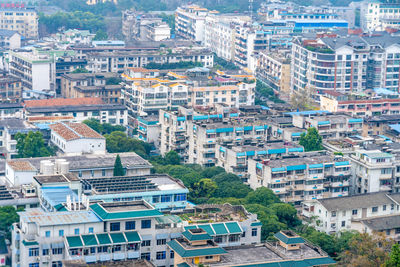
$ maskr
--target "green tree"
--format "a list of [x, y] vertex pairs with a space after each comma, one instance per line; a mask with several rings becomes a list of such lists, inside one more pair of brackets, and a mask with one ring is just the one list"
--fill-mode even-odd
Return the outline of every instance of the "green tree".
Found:
[[[10, 240], [11, 236], [11, 233], [10, 228], [12, 224], [19, 221], [19, 217], [17, 213], [17, 211], [13, 206], [2, 206], [4, 207], [0, 207], [0, 231], [6, 232], [7, 233], [6, 237]], [[21, 211], [22, 210], [17, 210], [19, 211]]]
[[122, 81], [122, 79], [118, 77], [109, 77], [111, 78], [107, 78], [106, 81], [106, 85], [119, 85]]
[[224, 168], [217, 166], [213, 166], [215, 167], [204, 168], [204, 169], [201, 173], [202, 176], [207, 178], [211, 178], [221, 173], [225, 173], [225, 172]]
[[109, 134], [116, 131], [125, 132], [126, 130], [126, 128], [124, 126], [120, 125], [113, 125], [109, 123], [100, 123], [100, 121], [96, 119], [92, 118], [85, 120], [82, 122], [84, 123], [97, 132], [101, 134]]
[[117, 154], [114, 165], [113, 176], [121, 176], [125, 175], [124, 168], [123, 168], [121, 160], [119, 154]]
[[389, 267], [396, 267], [400, 266], [400, 245], [398, 244], [394, 244], [391, 249], [391, 251], [389, 255], [390, 258], [389, 259], [386, 263], [386, 266]]
[[70, 73], [89, 73], [89, 71], [85, 68], [78, 68], [73, 71]]
[[179, 165], [180, 161], [180, 157], [178, 153], [175, 151], [171, 150], [165, 154], [165, 160], [166, 164], [173, 165]]
[[51, 156], [55, 154], [55, 149], [46, 145], [45, 145], [42, 133], [30, 131], [26, 134], [18, 133], [14, 136], [17, 142], [16, 147], [18, 151], [17, 157], [21, 158], [38, 157], [44, 157]]
[[101, 134], [103, 133], [103, 128], [100, 122], [99, 121], [99, 120], [92, 118], [86, 120], [84, 120], [83, 123], [90, 127], [92, 129]]
[[136, 139], [127, 136], [125, 132], [119, 131], [115, 131], [108, 134], [103, 135], [106, 139], [106, 148], [109, 153], [132, 152], [134, 152], [141, 156], [145, 158], [149, 157], [150, 150], [152, 149], [152, 145]]
[[217, 184], [212, 180], [208, 178], [203, 178], [198, 182], [194, 184], [191, 191], [192, 197], [193, 198], [210, 198], [213, 194], [217, 188]]
[[311, 127], [307, 129], [307, 134], [303, 133], [302, 133], [300, 137], [299, 144], [303, 146], [306, 152], [307, 151], [316, 151], [321, 150], [323, 149], [322, 142], [322, 138], [315, 127]]
[[104, 31], [101, 29], [99, 29], [96, 33], [93, 39], [94, 40], [99, 41], [104, 40], [108, 40], [108, 34]]
[[297, 211], [291, 204], [285, 203], [275, 203], [270, 205], [270, 207], [274, 212], [274, 213], [278, 218], [279, 221], [286, 224], [288, 227], [292, 228], [297, 226], [301, 224], [301, 222], [298, 218], [297, 215]]
[[280, 201], [278, 197], [276, 196], [272, 190], [265, 187], [259, 187], [254, 191], [250, 192], [246, 197], [245, 199], [246, 203], [253, 204], [258, 204], [262, 205], [266, 207], [274, 203], [279, 203]]

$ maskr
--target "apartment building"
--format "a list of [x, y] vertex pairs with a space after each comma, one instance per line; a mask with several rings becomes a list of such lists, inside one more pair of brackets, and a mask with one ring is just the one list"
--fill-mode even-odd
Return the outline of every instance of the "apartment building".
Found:
[[224, 15], [210, 14], [205, 18], [204, 39], [204, 45], [212, 50], [217, 56], [229, 61], [233, 61], [235, 54], [235, 25], [241, 23], [250, 22], [250, 17], [241, 15]]
[[[174, 264], [175, 253], [167, 246], [168, 241], [181, 237], [186, 227], [190, 229], [195, 228], [210, 232], [212, 241], [221, 246], [230, 246], [244, 244], [260, 243], [261, 224], [256, 217], [239, 206], [232, 207], [226, 206], [222, 207], [229, 210], [234, 214], [239, 214], [234, 208], [244, 212], [240, 217], [242, 221], [230, 221], [210, 219], [210, 223], [197, 225], [195, 216], [192, 216], [193, 221], [191, 225], [176, 215], [164, 214], [144, 200], [117, 202], [79, 203], [83, 209], [76, 208], [76, 202], [69, 202], [61, 205], [62, 210], [57, 212], [45, 212], [44, 208], [31, 209], [20, 213], [20, 221], [13, 226], [13, 249], [18, 252], [13, 255], [13, 266], [35, 264], [57, 264], [63, 260], [75, 260], [80, 259], [87, 263], [98, 263], [107, 264], [107, 262], [139, 259], [146, 259], [156, 266], [169, 266]], [[27, 228], [27, 223], [32, 226]], [[249, 229], [245, 231], [241, 229]]]
[[154, 41], [156, 42], [164, 40], [170, 39], [171, 35], [171, 29], [167, 23], [163, 22], [161, 23], [156, 23], [150, 24], [146, 26], [147, 30], [147, 32], [146, 36], [148, 40]]
[[363, 30], [368, 32], [379, 31], [383, 31], [388, 28], [392, 28], [399, 29], [400, 27], [399, 21], [400, 17], [400, 6], [397, 2], [383, 1], [376, 1], [370, 2], [364, 1], [366, 2], [362, 2], [360, 10], [360, 23]]
[[[267, 142], [261, 146], [243, 145], [237, 145], [233, 146], [229, 144], [226, 147], [218, 144], [216, 146], [216, 157], [217, 161], [216, 165], [224, 168], [227, 172], [236, 174], [241, 178], [243, 182], [249, 184], [250, 173], [249, 170], [249, 161], [252, 159], [256, 160], [260, 159], [277, 158], [283, 155], [293, 155], [304, 151], [303, 147], [296, 144], [292, 144], [287, 142], [282, 142], [273, 140], [275, 141]], [[262, 129], [262, 126], [254, 126], [258, 129]]]
[[341, 158], [336, 158], [328, 154], [311, 152], [302, 153], [298, 148], [288, 148], [288, 151], [300, 152], [300, 153], [288, 153], [296, 156], [285, 157], [283, 154], [278, 158], [259, 157], [248, 161], [249, 183], [252, 188], [255, 189], [262, 186], [270, 188], [282, 201], [292, 203], [297, 206], [301, 205], [304, 201], [334, 197], [341, 197], [349, 195], [351, 175], [350, 162]]
[[19, 103], [22, 99], [22, 84], [21, 79], [10, 75], [4, 74], [0, 74], [0, 98], [2, 102], [14, 102]]
[[126, 40], [130, 40], [134, 39], [139, 40], [143, 40], [146, 36], [148, 32], [147, 26], [153, 24], [157, 24], [162, 23], [162, 18], [157, 15], [138, 11], [134, 10], [126, 10], [122, 12], [122, 33]]
[[196, 5], [186, 6], [178, 7], [175, 13], [175, 31], [177, 35], [187, 39], [202, 43], [204, 43], [204, 38], [205, 20], [209, 12], [207, 9]]
[[137, 135], [138, 139], [139, 139], [145, 142], [154, 144], [156, 146], [154, 147], [159, 147], [160, 141], [160, 131], [159, 120], [158, 116], [147, 116], [145, 117], [138, 117], [137, 120], [137, 130], [138, 134]]
[[49, 126], [51, 130], [51, 142], [61, 150], [63, 154], [68, 155], [95, 154], [106, 154], [106, 146], [105, 137], [95, 131], [85, 124], [81, 123], [67, 123], [59, 122], [61, 123], [56, 123]]
[[118, 83], [120, 80], [118, 73], [70, 73], [68, 74], [62, 74], [60, 83], [61, 85], [61, 95], [66, 98], [90, 98], [97, 97], [102, 99], [105, 103], [110, 104], [116, 104], [121, 103], [121, 92], [123, 86]]
[[107, 72], [122, 73], [128, 68], [134, 67], [135, 68], [141, 68], [145, 66], [149, 63], [166, 64], [170, 63], [189, 62], [201, 63], [205, 67], [213, 67], [213, 53], [208, 49], [194, 47], [192, 48], [174, 48], [171, 53], [159, 52], [161, 51], [135, 52], [118, 51], [110, 52], [88, 52], [83, 56], [88, 62], [88, 70], [93, 73]]
[[94, 33], [90, 33], [90, 31], [89, 30], [69, 29], [58, 34], [57, 32], [55, 35], [56, 39], [61, 43], [63, 43], [69, 45], [80, 45], [78, 44], [85, 45], [90, 45], [95, 35]]
[[265, 51], [261, 51], [259, 54], [259, 58], [257, 68], [257, 76], [264, 82], [269, 86], [275, 90], [281, 92], [281, 94], [290, 94], [290, 87], [291, 73], [290, 60], [289, 53], [285, 52], [281, 53], [276, 53], [276, 51], [271, 52]]
[[55, 98], [53, 99], [29, 100], [24, 102], [24, 116], [29, 119], [31, 117], [72, 117], [75, 122], [81, 122], [88, 119], [93, 118], [98, 120], [102, 123], [109, 123], [115, 125], [121, 125], [125, 126], [128, 125], [128, 112], [125, 106], [118, 104], [106, 104], [99, 98]]
[[5, 49], [7, 50], [12, 49], [16, 49], [21, 47], [21, 35], [16, 31], [0, 29], [0, 46]]
[[27, 39], [38, 39], [38, 15], [36, 11], [33, 7], [27, 7], [23, 4], [6, 4], [2, 3], [0, 9], [0, 29], [16, 31], [22, 36]]
[[324, 91], [324, 94], [320, 96], [320, 105], [321, 109], [326, 110], [332, 112], [342, 112], [356, 116], [362, 116], [369, 117], [383, 115], [394, 115], [400, 113], [400, 100], [399, 96], [395, 93], [391, 91], [391, 94], [375, 94], [368, 96], [351, 97], [347, 94], [342, 93], [333, 91]]
[[66, 74], [73, 72], [78, 69], [85, 69], [87, 64], [86, 60], [82, 59], [79, 59], [72, 56], [64, 56], [66, 57], [62, 57], [58, 58], [55, 64], [56, 66], [56, 72], [55, 83], [56, 93], [57, 95], [61, 95], [61, 75]]
[[53, 80], [53, 74], [51, 67], [52, 63], [52, 59], [48, 56], [43, 54], [39, 54], [31, 52], [10, 52], [9, 57], [9, 68], [10, 74], [22, 80], [23, 94], [24, 98], [38, 97], [49, 96], [54, 96], [54, 89], [51, 84]]
[[8, 118], [22, 118], [23, 116], [23, 107], [21, 103], [10, 103], [4, 102], [0, 104], [0, 117], [1, 119]]
[[361, 230], [364, 230], [354, 226], [354, 222], [362, 220], [372, 220], [383, 216], [398, 215], [399, 213], [399, 194], [395, 193], [391, 194], [384, 192], [379, 192], [336, 198], [320, 199], [308, 202], [303, 204], [302, 214], [306, 217], [313, 221], [313, 224], [316, 229], [328, 233], [337, 233], [344, 230]]
[[362, 92], [367, 89], [382, 88], [386, 88], [392, 91], [398, 91], [399, 85], [398, 65], [400, 58], [399, 37], [392, 36], [384, 33], [372, 36], [341, 36], [337, 35], [319, 38], [315, 40], [301, 40], [297, 39], [293, 42], [291, 68], [292, 75], [291, 86], [292, 90], [298, 92], [302, 92], [306, 89], [313, 94], [327, 90], [331, 90], [343, 92]]

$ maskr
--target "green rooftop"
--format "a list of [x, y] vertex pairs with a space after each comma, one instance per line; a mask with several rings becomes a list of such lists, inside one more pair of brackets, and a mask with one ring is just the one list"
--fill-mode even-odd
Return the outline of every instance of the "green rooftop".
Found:
[[328, 257], [322, 257], [318, 258], [312, 258], [301, 260], [290, 260], [278, 261], [261, 263], [253, 264], [245, 264], [234, 266], [231, 267], [305, 267], [322, 266], [320, 265], [327, 266], [332, 264], [336, 264], [336, 263], [332, 258]]
[[224, 223], [216, 223], [206, 224], [194, 225], [184, 226], [185, 230], [200, 228], [204, 230], [211, 236], [222, 235], [235, 234], [239, 234], [243, 233], [243, 231], [238, 222], [226, 222]]
[[98, 241], [100, 245], [107, 245], [112, 244], [112, 242], [108, 234], [96, 234], [97, 238]]
[[122, 243], [126, 243], [126, 240], [123, 234], [121, 233], [110, 233], [110, 237], [111, 237], [113, 243], [116, 244]]
[[71, 237], [66, 237], [66, 238], [69, 248], [74, 248], [83, 247], [83, 244], [80, 236], [69, 236]]
[[25, 245], [23, 246], [32, 246], [39, 245], [37, 241], [30, 241], [24, 240], [21, 242]]
[[284, 233], [281, 231], [274, 235], [274, 237], [286, 244], [298, 244], [305, 243], [304, 239], [301, 237], [297, 235], [293, 235], [293, 237], [287, 234], [292, 232]]
[[130, 232], [126, 232], [124, 233], [126, 238], [128, 242], [141, 242], [141, 239], [139, 235], [136, 231], [132, 231]]
[[[182, 234], [187, 240], [192, 241], [210, 240], [213, 238], [206, 232], [204, 230], [199, 232], [200, 233], [196, 233], [196, 231], [196, 229], [190, 229], [190, 230], [184, 231]], [[191, 231], [192, 230], [194, 230], [195, 232]]]
[[[136, 218], [151, 217], [162, 216], [163, 214], [157, 210], [152, 207], [147, 207], [144, 203], [145, 208], [135, 210], [135, 204], [132, 205], [132, 210], [126, 210], [129, 206], [121, 207], [121, 211], [113, 211], [118, 209], [118, 204], [112, 203], [104, 203], [100, 204], [96, 203], [90, 206], [91, 210], [104, 221], [110, 220], [114, 220], [130, 218]], [[110, 205], [114, 205], [112, 211], [107, 211], [108, 206], [112, 206]]]
[[82, 239], [85, 246], [97, 246], [98, 244], [97, 240], [94, 234], [90, 234], [92, 235], [82, 235]]
[[187, 248], [183, 247], [177, 240], [172, 240], [167, 243], [170, 248], [176, 253], [183, 258], [204, 256], [219, 255], [225, 254], [227, 253], [223, 248], [216, 246], [212, 247], [194, 248], [193, 247]]

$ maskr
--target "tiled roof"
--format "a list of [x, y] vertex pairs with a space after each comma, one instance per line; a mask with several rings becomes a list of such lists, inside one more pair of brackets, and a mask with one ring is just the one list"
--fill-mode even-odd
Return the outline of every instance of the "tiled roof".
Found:
[[95, 131], [85, 124], [81, 123], [57, 123], [49, 126], [51, 130], [55, 132], [63, 138], [68, 141], [78, 139], [85, 138], [89, 138], [104, 139], [104, 137]]
[[156, 69], [148, 69], [137, 67], [130, 67], [132, 68], [127, 68], [134, 71], [135, 72], [149, 73], [150, 72], [157, 72], [160, 70]]
[[159, 211], [155, 209], [139, 210], [126, 211], [116, 212], [109, 212], [105, 210], [102, 206], [97, 203], [92, 205], [91, 204], [90, 208], [96, 215], [104, 221], [109, 220], [113, 220], [131, 218], [151, 217], [162, 216], [163, 214]]
[[18, 161], [11, 160], [7, 161], [7, 163], [14, 171], [36, 171], [36, 168], [28, 161]]
[[104, 104], [103, 100], [100, 98], [92, 97], [94, 98], [58, 98], [50, 99], [32, 100], [28, 100], [24, 101], [24, 106], [27, 107], [38, 107], [59, 106], [74, 106]]
[[228, 253], [222, 248], [217, 246], [211, 247], [188, 248], [186, 248], [180, 244], [181, 243], [176, 240], [172, 240], [167, 243], [170, 248], [176, 253], [183, 258], [192, 257], [206, 256], [215, 255], [220, 255]]

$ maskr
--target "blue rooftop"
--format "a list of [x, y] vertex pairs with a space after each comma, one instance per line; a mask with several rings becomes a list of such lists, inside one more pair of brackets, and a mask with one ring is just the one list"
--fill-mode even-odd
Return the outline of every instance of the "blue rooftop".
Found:
[[329, 111], [323, 110], [311, 110], [307, 111], [304, 111], [290, 112], [284, 114], [287, 115], [293, 116], [298, 115], [296, 116], [300, 115], [313, 115], [320, 114], [329, 113]]
[[396, 92], [392, 91], [385, 88], [377, 88], [373, 89], [376, 94], [381, 95], [400, 95]]
[[72, 196], [71, 197], [71, 200], [75, 198], [76, 201], [78, 201], [78, 197], [76, 193], [72, 191], [69, 187], [65, 186], [59, 186], [57, 187], [42, 187], [41, 192], [43, 198], [53, 207], [58, 204], [65, 203], [68, 195]]
[[400, 124], [393, 124], [388, 126], [390, 127], [390, 128], [398, 133], [400, 133]]

